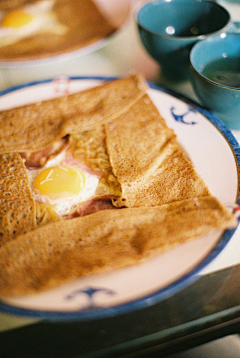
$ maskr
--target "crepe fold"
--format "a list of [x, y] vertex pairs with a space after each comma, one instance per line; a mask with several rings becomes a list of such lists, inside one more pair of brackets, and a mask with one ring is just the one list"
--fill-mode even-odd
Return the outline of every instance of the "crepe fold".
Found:
[[0, 246], [19, 235], [31, 230], [36, 227], [36, 209], [29, 183], [24, 162], [18, 152], [31, 153], [36, 151], [40, 155], [44, 155], [44, 150], [50, 146], [54, 146], [61, 138], [72, 133], [76, 134], [88, 129], [97, 127], [126, 111], [143, 96], [147, 88], [142, 75], [133, 75], [126, 78], [110, 82], [84, 91], [37, 103], [2, 111], [0, 113], [0, 178], [1, 182], [0, 197], [1, 204], [0, 231]]
[[206, 196], [154, 207], [125, 209], [101, 211], [81, 218], [52, 223], [21, 236], [5, 245], [0, 251], [0, 296], [16, 296], [34, 293], [51, 288], [73, 279], [96, 273], [103, 273], [116, 269], [132, 265], [138, 264], [179, 244], [200, 237], [213, 231], [235, 226], [236, 224], [234, 217], [213, 196]]
[[210, 195], [209, 190], [203, 180], [197, 172], [192, 164], [187, 158], [182, 150], [172, 129], [168, 128], [165, 121], [147, 94], [145, 94], [130, 110], [122, 114], [112, 122], [106, 124], [106, 143], [110, 161], [114, 174], [121, 185], [122, 193], [118, 200], [115, 200], [114, 205], [121, 207], [122, 206], [131, 207], [160, 205], [174, 201], [197, 197]]
[[142, 76], [137, 74], [115, 81], [106, 82], [105, 84], [79, 92], [49, 100], [31, 104], [12, 109], [6, 110], [0, 112], [0, 153], [17, 152], [32, 152], [44, 149], [61, 138], [69, 134], [76, 133], [93, 128], [117, 117], [122, 113], [126, 111], [146, 93], [147, 87]]

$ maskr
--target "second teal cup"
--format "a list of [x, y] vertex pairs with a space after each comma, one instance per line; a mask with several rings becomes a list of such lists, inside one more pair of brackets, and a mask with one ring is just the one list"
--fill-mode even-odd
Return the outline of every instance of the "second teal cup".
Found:
[[223, 120], [228, 127], [232, 129], [240, 129], [240, 33], [223, 32], [219, 35], [212, 36], [194, 45], [191, 52], [190, 57], [192, 67], [191, 80], [194, 90], [202, 105], [216, 114], [219, 118]]
[[161, 75], [164, 80], [179, 81], [185, 80], [189, 78], [189, 70], [190, 66], [189, 59], [190, 50], [195, 43], [200, 40], [211, 34], [216, 33], [224, 29], [230, 21], [230, 16], [227, 10], [215, 2], [211, 1], [197, 0], [157, 0], [148, 3], [141, 7], [136, 16], [137, 25], [141, 41], [148, 52], [160, 65], [161, 69]]

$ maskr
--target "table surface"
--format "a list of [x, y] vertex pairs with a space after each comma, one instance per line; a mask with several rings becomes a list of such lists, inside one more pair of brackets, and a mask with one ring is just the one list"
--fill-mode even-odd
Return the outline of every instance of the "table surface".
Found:
[[[171, 353], [184, 349], [230, 334], [240, 332], [240, 233], [239, 228], [233, 238], [221, 253], [204, 271], [199, 274], [198, 280], [173, 296], [154, 305], [141, 310], [104, 319], [81, 322], [68, 322], [48, 321], [31, 318], [14, 316], [6, 313], [0, 313], [0, 357], [7, 357], [22, 357], [44, 357], [53, 358], [92, 357], [151, 356], [156, 351], [161, 351], [161, 358]], [[142, 47], [137, 34], [133, 13], [142, 1], [134, 0], [129, 17], [123, 27], [113, 36], [105, 47], [87, 55], [61, 61], [57, 64], [49, 64], [24, 68], [0, 68], [0, 90], [27, 82], [63, 75], [74, 76], [123, 76], [134, 71], [139, 71], [145, 74], [147, 80], [158, 83], [159, 77], [159, 67], [146, 53]], [[170, 85], [171, 89], [197, 102], [190, 83], [186, 82], [179, 85]], [[240, 20], [240, 2], [218, 1], [229, 10], [234, 21]], [[232, 131], [236, 138], [240, 143], [240, 131]]]

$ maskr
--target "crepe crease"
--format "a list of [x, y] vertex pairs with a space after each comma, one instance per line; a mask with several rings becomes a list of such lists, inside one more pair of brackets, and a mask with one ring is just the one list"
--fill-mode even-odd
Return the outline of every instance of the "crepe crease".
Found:
[[[56, 286], [70, 280], [92, 274], [107, 272], [115, 269], [137, 264], [168, 250], [184, 242], [198, 238], [214, 231], [235, 227], [237, 223], [236, 219], [218, 199], [212, 196], [206, 185], [182, 150], [172, 129], [168, 128], [165, 122], [152, 102], [146, 91], [147, 87], [139, 75], [115, 81], [80, 93], [7, 111], [0, 112], [2, 124], [0, 152], [13, 152], [10, 156], [15, 156], [23, 166], [21, 159], [16, 152], [26, 150], [39, 149], [67, 134], [74, 134], [104, 126], [106, 148], [113, 173], [121, 186], [121, 195], [113, 198], [113, 203], [118, 210], [107, 210], [95, 212], [85, 216], [50, 223], [34, 229], [33, 217], [34, 208], [27, 181], [22, 182], [27, 193], [28, 202], [26, 206], [33, 209], [29, 210], [27, 226], [11, 240], [5, 241], [0, 251], [0, 296], [16, 296], [36, 293]], [[18, 119], [21, 114], [23, 136], [19, 135], [21, 129], [9, 124], [10, 117], [12, 123]], [[38, 140], [36, 134], [38, 128], [40, 132]], [[41, 129], [35, 122], [41, 123]], [[20, 170], [24, 178], [24, 169]]]

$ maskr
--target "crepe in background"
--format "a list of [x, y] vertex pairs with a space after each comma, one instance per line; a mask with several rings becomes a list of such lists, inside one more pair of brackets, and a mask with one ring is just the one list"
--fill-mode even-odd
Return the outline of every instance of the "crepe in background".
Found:
[[34, 0], [1, 0], [0, 3], [0, 11], [7, 11], [16, 9], [16, 8], [26, 4], [29, 3], [30, 3]]
[[[30, 5], [38, 23], [42, 21], [45, 25], [36, 31], [34, 24], [34, 18], [32, 23], [25, 25], [25, 29], [29, 25], [30, 29], [24, 37], [12, 44], [10, 44], [1, 48], [0, 57], [0, 61], [8, 62], [21, 61], [30, 61], [34, 60], [45, 59], [64, 54], [84, 48], [108, 37], [115, 32], [117, 28], [122, 22], [116, 26], [110, 22], [108, 18], [94, 2], [90, 0], [51, 0], [55, 4], [51, 10], [51, 18], [48, 12], [45, 17], [38, 9], [39, 5], [44, 0], [0, 0], [0, 6], [1, 16], [5, 15], [4, 11], [19, 10], [25, 13]], [[24, 31], [24, 26], [14, 28], [17, 36], [19, 32]], [[50, 0], [45, 0], [46, 3], [50, 3]], [[47, 26], [46, 25], [46, 19], [48, 19]]]

